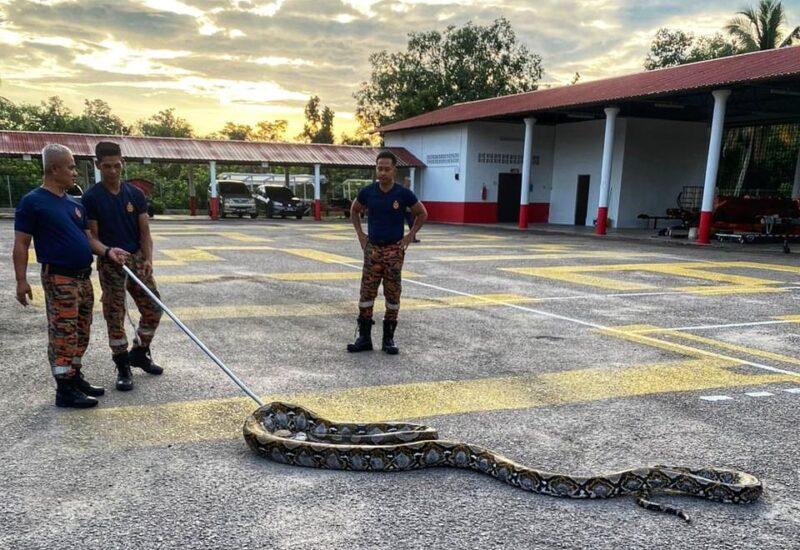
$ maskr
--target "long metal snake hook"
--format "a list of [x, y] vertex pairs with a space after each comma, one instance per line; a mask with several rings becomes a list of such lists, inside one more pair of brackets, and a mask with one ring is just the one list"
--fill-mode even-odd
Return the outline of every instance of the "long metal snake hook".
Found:
[[196, 343], [205, 354], [221, 368], [242, 391], [257, 403], [260, 407], [264, 407], [264, 402], [241, 381], [217, 356], [206, 347], [204, 343], [191, 332], [176, 315], [172, 313], [154, 293], [126, 266], [121, 266], [129, 278], [141, 287], [156, 304], [177, 324], [180, 329]]

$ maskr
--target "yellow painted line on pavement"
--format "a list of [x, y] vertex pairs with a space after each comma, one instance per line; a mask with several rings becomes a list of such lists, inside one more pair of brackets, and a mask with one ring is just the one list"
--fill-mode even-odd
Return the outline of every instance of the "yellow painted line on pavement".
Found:
[[[309, 304], [298, 303], [263, 305], [197, 306], [172, 309], [182, 320], [202, 320], [244, 318], [317, 316], [351, 314], [356, 309], [357, 301]], [[532, 303], [537, 299], [511, 294], [488, 294], [472, 296], [449, 296], [432, 299], [416, 299], [410, 298], [401, 300], [401, 306], [404, 311], [447, 308], [503, 307], [502, 303]], [[375, 309], [379, 311], [384, 307], [381, 300], [376, 300]]]
[[239, 232], [220, 232], [219, 235], [223, 237], [228, 238], [235, 241], [244, 242], [266, 242], [270, 240], [265, 238], [247, 234]]
[[658, 288], [647, 284], [623, 281], [603, 277], [588, 275], [584, 275], [581, 270], [574, 267], [547, 267], [545, 268], [500, 268], [501, 271], [551, 279], [560, 281], [618, 291], [643, 290], [648, 290]]
[[212, 261], [223, 261], [223, 258], [212, 254], [206, 251], [194, 248], [187, 249], [161, 249], [160, 252], [176, 261], [185, 262], [192, 262], [201, 261], [205, 262]]
[[185, 265], [185, 262], [177, 260], [169, 260], [157, 259], [153, 261], [154, 267], [172, 267], [181, 266]]
[[192, 247], [199, 250], [214, 251], [258, 251], [277, 250], [277, 248], [270, 246], [252, 245], [248, 246], [248, 245], [221, 246], [217, 245], [215, 246], [209, 245], [207, 246], [197, 246]]
[[652, 253], [627, 253], [612, 251], [589, 251], [585, 252], [571, 251], [566, 252], [527, 254], [510, 254], [488, 255], [454, 256], [439, 256], [435, 259], [442, 261], [462, 262], [485, 261], [504, 261], [527, 260], [570, 259], [589, 258], [610, 258], [617, 259], [627, 257], [639, 257], [658, 256], [658, 254]]
[[284, 252], [304, 258], [318, 261], [326, 263], [361, 263], [362, 260], [351, 258], [314, 249], [302, 248], [291, 248], [289, 249], [279, 249]]
[[789, 364], [800, 365], [800, 359], [786, 355], [735, 344], [720, 340], [705, 337], [681, 331], [666, 332], [667, 337], [692, 341], [718, 348], [775, 361]]
[[740, 285], [727, 285], [717, 286], [709, 285], [707, 286], [685, 286], [674, 288], [673, 290], [685, 292], [690, 294], [705, 295], [717, 295], [740, 294], [772, 293], [787, 292], [786, 288], [774, 288], [767, 286], [758, 285], [754, 286]]
[[[413, 419], [490, 411], [526, 409], [659, 394], [796, 382], [796, 378], [780, 374], [753, 374], [740, 372], [728, 362], [704, 358], [624, 367], [582, 369], [527, 376], [487, 378], [474, 380], [451, 380], [337, 389], [319, 392], [264, 396], [264, 402], [279, 400], [301, 404], [332, 420], [372, 422], [393, 419]], [[62, 426], [108, 440], [115, 447], [136, 447], [210, 440], [240, 438], [244, 418], [257, 406], [247, 398], [224, 398], [143, 406], [98, 409], [86, 414], [58, 416]]]
[[[306, 273], [300, 272], [278, 273], [270, 273], [262, 275], [265, 278], [284, 281], [293, 281], [298, 282], [307, 281], [311, 282], [322, 281], [349, 280], [360, 280], [362, 276], [361, 272], [355, 271], [349, 272], [326, 272]], [[416, 273], [404, 271], [402, 277], [410, 279], [419, 278], [422, 276]]]

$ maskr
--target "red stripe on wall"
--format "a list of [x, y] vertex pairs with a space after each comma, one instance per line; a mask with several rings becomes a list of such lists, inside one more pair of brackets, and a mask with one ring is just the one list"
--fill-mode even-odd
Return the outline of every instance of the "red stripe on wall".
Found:
[[[469, 202], [465, 203], [457, 202], [423, 201], [428, 212], [430, 221], [457, 223], [497, 223], [497, 202]], [[528, 222], [533, 223], [547, 223], [549, 219], [549, 203], [533, 203], [528, 205]]]

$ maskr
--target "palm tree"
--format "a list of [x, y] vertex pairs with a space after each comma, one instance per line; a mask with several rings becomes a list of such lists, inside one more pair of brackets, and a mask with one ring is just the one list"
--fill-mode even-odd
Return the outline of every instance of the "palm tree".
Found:
[[780, 1], [772, 0], [760, 0], [757, 8], [749, 7], [737, 13], [737, 17], [733, 18], [724, 29], [738, 42], [742, 51], [750, 52], [791, 46], [794, 40], [800, 40], [800, 26], [795, 27], [792, 31], [784, 36], [784, 27], [787, 21], [786, 14]]

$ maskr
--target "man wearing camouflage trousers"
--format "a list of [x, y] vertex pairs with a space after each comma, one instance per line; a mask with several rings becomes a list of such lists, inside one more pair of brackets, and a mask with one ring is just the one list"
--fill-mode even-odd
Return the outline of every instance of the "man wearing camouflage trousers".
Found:
[[[95, 149], [96, 165], [103, 179], [83, 195], [83, 203], [86, 208], [89, 228], [94, 236], [106, 246], [121, 248], [130, 254], [126, 264], [154, 294], [159, 296], [152, 272], [152, 239], [150, 234], [146, 200], [143, 193], [131, 184], [121, 181], [123, 158], [119, 145], [112, 142], [99, 142]], [[160, 375], [164, 369], [152, 361], [150, 346], [162, 314], [161, 308], [133, 281], [128, 279], [121, 267], [106, 257], [99, 257], [97, 264], [102, 294], [102, 308], [107, 327], [113, 362], [117, 370], [116, 390], [128, 391], [134, 388], [131, 367], [137, 367], [152, 375]], [[140, 313], [140, 319], [133, 345], [129, 352], [124, 324], [126, 289], [133, 299]]]
[[[382, 151], [376, 158], [377, 182], [361, 190], [352, 204], [350, 216], [364, 253], [364, 260], [359, 301], [358, 336], [355, 342], [347, 346], [349, 353], [373, 350], [371, 333], [374, 303], [381, 281], [383, 284], [386, 309], [383, 324], [382, 350], [392, 356], [399, 352], [394, 340], [400, 306], [401, 276], [405, 251], [427, 219], [427, 211], [411, 190], [395, 182], [397, 158], [390, 151]], [[415, 223], [407, 235], [403, 235], [406, 208], [410, 208]], [[361, 213], [365, 208], [368, 212], [368, 234], [364, 233], [361, 223]]]
[[41, 282], [44, 290], [48, 327], [48, 358], [57, 389], [55, 403], [58, 407], [87, 408], [98, 405], [97, 397], [105, 394], [102, 387], [92, 385], [84, 378], [82, 358], [88, 346], [93, 312], [94, 299], [91, 275], [92, 254], [106, 254], [110, 261], [124, 263], [128, 253], [118, 248], [107, 249], [91, 237], [87, 228], [85, 208], [65, 192], [75, 185], [77, 173], [73, 156], [70, 150], [62, 145], [50, 144], [41, 151], [44, 179], [42, 186], [30, 192], [20, 201], [15, 213], [15, 238], [12, 256], [17, 283], [16, 298], [24, 307], [32, 297], [32, 291], [27, 279], [28, 250], [33, 239], [37, 260], [41, 265]]

